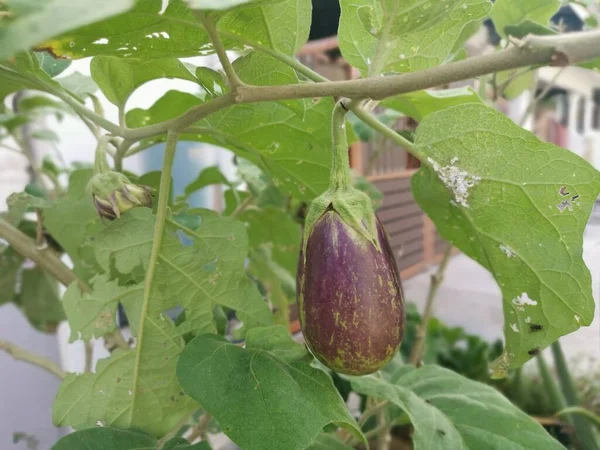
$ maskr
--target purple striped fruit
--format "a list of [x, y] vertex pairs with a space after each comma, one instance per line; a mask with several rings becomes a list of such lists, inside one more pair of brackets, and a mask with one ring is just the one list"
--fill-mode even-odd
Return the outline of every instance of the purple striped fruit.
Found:
[[297, 292], [302, 330], [308, 346], [314, 355], [329, 368], [340, 373], [352, 375], [365, 375], [376, 371], [390, 361], [397, 351], [403, 337], [404, 325], [404, 309], [403, 294], [397, 266], [386, 234], [380, 222], [376, 219], [376, 236], [378, 247], [346, 222], [335, 210], [329, 209], [318, 218], [310, 230], [300, 258], [297, 279]]

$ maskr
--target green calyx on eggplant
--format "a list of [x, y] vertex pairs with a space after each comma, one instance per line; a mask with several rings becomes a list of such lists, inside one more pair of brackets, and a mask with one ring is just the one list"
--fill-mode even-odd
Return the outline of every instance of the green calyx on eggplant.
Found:
[[352, 375], [364, 375], [377, 371], [390, 361], [398, 350], [404, 333], [404, 305], [402, 288], [396, 262], [385, 231], [375, 215], [371, 201], [366, 194], [353, 188], [349, 178], [345, 135], [335, 128], [342, 128], [344, 114], [338, 106], [334, 112], [333, 129], [334, 151], [330, 188], [311, 203], [308, 211], [297, 276], [297, 299], [304, 338], [312, 353], [329, 368], [340, 373]]

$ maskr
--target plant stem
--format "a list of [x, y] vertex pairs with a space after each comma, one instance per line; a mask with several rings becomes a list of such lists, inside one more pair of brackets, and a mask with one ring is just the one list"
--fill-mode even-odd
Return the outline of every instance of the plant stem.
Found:
[[89, 287], [72, 272], [53, 252], [50, 248], [42, 249], [38, 249], [34, 241], [30, 237], [26, 235], [6, 221], [0, 217], [0, 237], [4, 239], [20, 254], [36, 262], [39, 267], [53, 276], [64, 285], [68, 286], [73, 282], [77, 281], [81, 289], [90, 293]]
[[152, 247], [147, 270], [144, 281], [144, 292], [139, 321], [137, 343], [133, 373], [133, 384], [132, 389], [134, 396], [132, 401], [133, 405], [129, 414], [131, 415], [135, 409], [135, 399], [137, 398], [140, 362], [144, 343], [145, 321], [148, 315], [149, 304], [153, 287], [154, 276], [159, 258], [168, 212], [168, 208], [169, 194], [171, 182], [172, 169], [177, 146], [178, 134], [174, 132], [169, 132], [166, 143], [163, 164], [163, 168], [160, 180], [158, 204], [157, 206], [156, 219]]
[[220, 62], [225, 72], [231, 89], [235, 90], [237, 86], [240, 86], [244, 84], [239, 78], [232, 65], [226, 53], [226, 51], [213, 20], [203, 13], [199, 12], [197, 15], [202, 23], [208, 34]]
[[66, 378], [66, 373], [53, 362], [40, 355], [28, 351], [21, 348], [14, 344], [4, 340], [0, 340], [0, 349], [13, 357], [14, 359], [26, 362], [41, 368], [55, 375], [61, 379]]
[[93, 345], [92, 341], [86, 341], [84, 342], [85, 354], [85, 359], [84, 372], [87, 373], [91, 373], [92, 371], [93, 359]]
[[205, 412], [199, 420], [198, 424], [192, 429], [191, 433], [186, 438], [193, 444], [196, 439], [200, 438], [206, 441], [206, 429], [212, 417], [210, 414], [206, 413]]
[[377, 435], [377, 439], [376, 450], [387, 450], [389, 446], [389, 435], [390, 427], [387, 421], [386, 413], [383, 407], [377, 414], [377, 423], [378, 428], [381, 427]]
[[538, 370], [542, 379], [547, 392], [550, 398], [554, 411], [558, 411], [563, 410], [566, 406], [565, 400], [558, 387], [546, 363], [542, 353], [538, 353], [536, 356], [536, 361], [538, 366]]
[[334, 108], [332, 116], [332, 141], [333, 145], [332, 154], [332, 165], [330, 173], [330, 189], [335, 190], [340, 190], [349, 189], [352, 185], [349, 169], [349, 152], [346, 134], [345, 125], [346, 115], [347, 109], [343, 101], [339, 101]]
[[185, 425], [189, 422], [191, 417], [194, 414], [192, 413], [185, 415], [170, 431], [157, 442], [157, 450], [161, 450], [167, 442], [177, 435], [178, 431]]
[[581, 416], [587, 419], [599, 429], [600, 429], [600, 417], [595, 414], [591, 411], [585, 408], [581, 407], [568, 407], [556, 413], [556, 416], [561, 416], [565, 415], [576, 414]]
[[444, 279], [444, 274], [452, 252], [453, 247], [451, 244], [447, 244], [443, 258], [435, 274], [431, 276], [431, 282], [421, 322], [417, 329], [416, 339], [410, 357], [410, 362], [418, 366], [422, 363], [423, 350], [429, 321], [432, 315], [434, 301], [436, 294]]
[[[550, 345], [551, 347], [559, 380], [566, 402], [568, 406], [579, 406], [580, 404], [576, 388], [563, 353], [559, 339]], [[573, 415], [571, 417], [575, 430], [575, 436], [581, 447], [587, 450], [597, 450], [600, 448], [593, 432], [586, 420], [582, 417]]]
[[255, 200], [256, 200], [254, 196], [250, 195], [249, 195], [244, 201], [237, 206], [230, 216], [232, 218], [236, 218], [251, 205], [253, 204]]

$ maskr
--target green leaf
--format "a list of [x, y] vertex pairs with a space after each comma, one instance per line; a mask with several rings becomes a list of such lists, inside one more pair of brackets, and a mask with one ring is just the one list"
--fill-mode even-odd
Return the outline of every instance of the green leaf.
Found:
[[[27, 52], [17, 54], [10, 62], [2, 62], [2, 58], [0, 58], [0, 99], [4, 99], [9, 94], [24, 89], [48, 91], [48, 86], [59, 87], [59, 85], [45, 72], [41, 69], [39, 60], [34, 53]], [[0, 29], [0, 43], [2, 30]]]
[[361, 70], [363, 76], [389, 72], [406, 72], [424, 69], [442, 64], [458, 45], [469, 35], [462, 32], [470, 23], [480, 21], [488, 15], [491, 5], [488, 0], [458, 0], [450, 2], [442, 2], [430, 0], [411, 0], [407, 2], [364, 0], [341, 0], [341, 15], [338, 35], [340, 48], [345, 59], [352, 65]]
[[291, 218], [289, 214], [281, 210], [267, 206], [263, 209], [248, 209], [239, 217], [249, 225], [247, 229], [250, 246], [254, 249], [264, 245], [271, 250], [273, 260], [287, 270], [291, 275], [295, 275], [297, 266], [298, 254], [300, 249], [301, 231], [300, 225]]
[[[137, 430], [122, 430], [114, 428], [104, 427], [83, 430], [68, 435], [64, 437], [56, 444], [52, 448], [52, 450], [80, 450], [84, 448], [87, 450], [158, 450], [158, 442], [155, 438]], [[205, 441], [192, 445], [186, 439], [180, 438], [174, 438], [165, 443], [160, 450], [211, 450], [210, 445]]]
[[108, 100], [118, 106], [123, 106], [131, 94], [140, 86], [152, 80], [163, 78], [176, 78], [196, 82], [196, 78], [181, 61], [175, 58], [163, 58], [154, 60], [126, 59], [108, 56], [102, 56], [93, 58], [91, 65], [91, 73], [94, 80]]
[[277, 50], [288, 55], [293, 55], [301, 49], [308, 39], [310, 30], [312, 6], [311, 0], [280, 0], [264, 2], [256, 6], [244, 5], [225, 14], [218, 22], [218, 29], [223, 35], [225, 45], [229, 48], [240, 48], [244, 44], [254, 43]]
[[[253, 348], [243, 349], [215, 335], [203, 335], [197, 337], [188, 344], [181, 355], [177, 369], [177, 375], [186, 392], [201, 403], [204, 409], [214, 417], [224, 432], [237, 444], [246, 450], [295, 449], [305, 449], [317, 436], [325, 426], [332, 423], [347, 428], [357, 436], [362, 436], [328, 375], [303, 361], [287, 361], [259, 346], [263, 341], [253, 341]], [[272, 342], [266, 339], [266, 347], [271, 348]]]
[[104, 428], [100, 427], [79, 431], [68, 435], [64, 437], [52, 447], [52, 450], [79, 450], [83, 449], [90, 450], [151, 450], [157, 448], [157, 442], [155, 438], [139, 431], [133, 430], [122, 430], [106, 427]]
[[6, 203], [9, 211], [8, 212], [7, 218], [9, 222], [16, 226], [20, 223], [25, 213], [38, 208], [43, 209], [52, 206], [52, 203], [46, 199], [31, 195], [25, 192], [12, 193], [6, 200]]
[[19, 14], [10, 22], [0, 29], [0, 61], [5, 60], [22, 50], [26, 50], [54, 36], [129, 10], [134, 4], [134, 0], [107, 0], [99, 2], [92, 0], [79, 0], [75, 2], [67, 0], [51, 0], [36, 4], [36, 8], [29, 9], [27, 13]]
[[518, 38], [523, 38], [529, 34], [540, 35], [552, 35], [557, 34], [555, 31], [530, 19], [526, 19], [519, 23], [514, 25], [507, 25], [503, 28], [507, 36], [512, 36]]
[[74, 264], [76, 274], [85, 280], [89, 279], [95, 272], [94, 260], [85, 251], [84, 246], [88, 241], [89, 236], [102, 227], [100, 220], [91, 200], [86, 194], [85, 188], [92, 174], [90, 169], [80, 169], [71, 173], [69, 180], [69, 188], [68, 195], [56, 201], [52, 207], [45, 210], [44, 215], [44, 224], [50, 234], [65, 250], [69, 255]]
[[207, 67], [196, 67], [195, 75], [199, 83], [205, 91], [213, 97], [216, 97], [223, 94], [227, 90], [226, 83], [222, 73], [214, 70]]
[[242, 5], [247, 5], [255, 3], [263, 3], [280, 1], [282, 0], [187, 0], [188, 4], [190, 8], [194, 9], [209, 10], [225, 10], [236, 7]]
[[269, 352], [273, 355], [287, 362], [291, 362], [303, 360], [312, 360], [312, 357], [307, 350], [305, 346], [294, 341], [290, 335], [286, 327], [282, 326], [274, 326], [270, 327], [260, 327], [249, 330], [246, 336], [246, 349], [251, 349], [264, 350]]
[[364, 377], [344, 377], [352, 382], [353, 389], [360, 393], [390, 401], [404, 410], [409, 417], [414, 428], [413, 443], [415, 450], [426, 449], [434, 449], [438, 450], [507, 448], [516, 449], [539, 450], [564, 449], [561, 445], [548, 434], [541, 425], [508, 401], [500, 392], [492, 387], [465, 378], [449, 370], [434, 366], [425, 366], [419, 369], [403, 366], [391, 383], [371, 375]]
[[[252, 52], [247, 55], [237, 59], [233, 65], [236, 72], [242, 81], [248, 84], [263, 86], [268, 86], [290, 84], [296, 84], [300, 82], [295, 71], [288, 65], [267, 54], [260, 52]], [[288, 107], [295, 112], [304, 114], [306, 103], [304, 99], [298, 100], [283, 100], [278, 102]]]
[[82, 98], [95, 93], [98, 91], [98, 87], [92, 79], [91, 77], [83, 75], [79, 72], [75, 72], [65, 77], [57, 78], [56, 81], [66, 90]]
[[210, 185], [221, 184], [230, 185], [230, 183], [227, 179], [222, 173], [217, 166], [212, 166], [206, 168], [202, 170], [197, 178], [193, 182], [186, 186], [185, 191], [185, 195], [188, 196], [195, 192], [200, 190]]
[[41, 331], [48, 332], [54, 332], [60, 322], [65, 319], [65, 314], [60, 299], [58, 289], [58, 283], [54, 277], [41, 269], [37, 267], [21, 271], [21, 290], [14, 300], [17, 305], [23, 312], [33, 327]]
[[54, 77], [60, 74], [70, 66], [72, 61], [68, 60], [61, 59], [57, 59], [48, 53], [44, 52], [37, 52], [36, 55], [39, 59], [41, 68], [49, 75], [52, 77]]
[[107, 275], [95, 275], [90, 282], [92, 289], [92, 293], [83, 293], [76, 282], [71, 284], [66, 291], [62, 301], [71, 330], [70, 342], [80, 339], [87, 341], [95, 337], [99, 337], [114, 331], [116, 327], [116, 312], [119, 301], [124, 304], [128, 314], [128, 319], [136, 333], [139, 322], [140, 308], [142, 302], [143, 286], [121, 287], [115, 279], [111, 281]]
[[[247, 237], [242, 223], [226, 218], [221, 218], [207, 210], [193, 210], [189, 213], [196, 213], [202, 218], [200, 227], [194, 230], [188, 229], [178, 230], [174, 221], [168, 224], [160, 254], [160, 263], [155, 276], [158, 284], [162, 287], [156, 297], [157, 317], [162, 311], [178, 306], [186, 308], [186, 321], [177, 327], [181, 334], [191, 331], [214, 331], [212, 312], [214, 305], [218, 304], [236, 310], [240, 319], [249, 327], [271, 324], [271, 317], [269, 309], [244, 272], [243, 263], [248, 251]], [[114, 266], [119, 273], [128, 274], [141, 264], [146, 270], [151, 249], [155, 219], [148, 208], [138, 208], [127, 213], [97, 235], [95, 249], [98, 262], [107, 273]], [[182, 245], [177, 238], [183, 233], [194, 245]], [[175, 293], [166, 286], [181, 286]]]
[[[230, 149], [239, 156], [252, 162], [270, 173], [276, 186], [298, 198], [310, 200], [323, 192], [328, 187], [331, 158], [331, 137], [330, 133], [333, 104], [332, 99], [323, 99], [308, 106], [305, 115], [300, 115], [277, 103], [266, 103], [237, 105], [212, 115], [195, 124], [206, 129], [206, 134], [198, 135], [186, 134], [182, 135], [182, 140], [195, 140], [207, 142]], [[201, 103], [200, 99], [192, 95], [176, 91], [169, 91], [147, 110], [135, 109], [126, 114], [128, 126], [136, 127], [148, 125], [172, 118]]]
[[41, 47], [50, 49], [55, 55], [76, 59], [85, 57], [103, 55], [149, 59], [168, 57], [186, 57], [197, 56], [209, 42], [208, 36], [194, 15], [182, 0], [171, 0], [162, 15], [162, 0], [145, 0], [136, 2], [135, 6], [127, 13], [112, 17], [95, 24], [78, 28], [40, 45]]
[[592, 322], [594, 307], [590, 274], [582, 259], [582, 234], [600, 189], [600, 174], [584, 160], [568, 150], [539, 141], [533, 134], [520, 128], [502, 114], [487, 106], [473, 104], [453, 107], [427, 116], [417, 130], [416, 148], [428, 157], [428, 164], [412, 177], [413, 191], [416, 201], [435, 223], [442, 236], [491, 272], [502, 291], [505, 322], [506, 352], [494, 364], [495, 376], [504, 376], [508, 368], [519, 367], [539, 351], [560, 337]]
[[0, 305], [14, 301], [17, 290], [17, 285], [19, 273], [24, 259], [10, 247], [6, 246], [7, 247], [0, 247]]
[[469, 87], [441, 90], [423, 90], [391, 97], [382, 102], [383, 106], [393, 109], [409, 116], [419, 122], [427, 115], [440, 110], [453, 106], [466, 103], [481, 103], [481, 99], [474, 90]]
[[533, 22], [536, 22], [544, 26], [548, 25], [550, 19], [558, 10], [561, 4], [560, 0], [530, 0], [526, 1], [514, 0], [496, 0], [492, 9], [490, 16], [495, 26], [497, 33], [503, 37], [507, 36], [505, 29], [506, 26], [519, 24], [527, 19]]

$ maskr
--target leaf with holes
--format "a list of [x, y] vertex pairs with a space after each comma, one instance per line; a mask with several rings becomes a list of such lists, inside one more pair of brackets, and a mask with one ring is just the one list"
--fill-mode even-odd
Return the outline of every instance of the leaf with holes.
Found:
[[[308, 106], [304, 115], [297, 114], [280, 104], [271, 102], [237, 105], [216, 113], [195, 124], [203, 130], [202, 134], [182, 134], [181, 140], [194, 140], [208, 142], [232, 150], [239, 156], [250, 161], [270, 173], [275, 185], [290, 194], [298, 198], [309, 200], [323, 192], [328, 186], [331, 161], [331, 138], [330, 131], [333, 103], [332, 99], [323, 99]], [[175, 117], [192, 107], [202, 103], [200, 99], [190, 94], [170, 90], [147, 110], [135, 109], [127, 113], [127, 122], [129, 126], [136, 127], [152, 124]]]
[[109, 56], [102, 56], [93, 58], [90, 69], [93, 79], [109, 101], [118, 106], [123, 107], [131, 94], [140, 86], [152, 80], [164, 78], [175, 78], [194, 82], [198, 82], [195, 77], [182, 62], [175, 58], [164, 58], [151, 60], [125, 59]]
[[70, 342], [80, 339], [87, 341], [93, 338], [97, 338], [114, 331], [116, 327], [116, 314], [118, 303], [121, 302], [126, 308], [129, 321], [135, 333], [137, 334], [137, 324], [139, 324], [140, 309], [142, 301], [143, 286], [139, 285], [128, 287], [119, 286], [117, 280], [110, 280], [106, 274], [94, 276], [90, 282], [92, 289], [92, 293], [82, 293], [77, 283], [70, 284], [63, 297], [62, 303], [66, 313], [71, 331]]
[[[132, 329], [137, 336], [136, 349], [113, 354], [110, 358], [101, 361], [95, 374], [67, 377], [58, 394], [54, 410], [55, 423], [81, 429], [101, 423], [122, 428], [137, 427], [156, 436], [162, 436], [196, 405], [182, 392], [174, 376], [176, 363], [183, 346], [183, 335], [187, 333], [214, 332], [213, 308], [217, 304], [236, 310], [246, 328], [271, 324], [271, 312], [253, 284], [244, 273], [244, 260], [247, 254], [248, 246], [243, 224], [230, 219], [223, 219], [209, 211], [192, 211], [202, 219], [198, 229], [183, 229], [173, 221], [168, 221], [152, 282], [140, 301], [137, 293], [129, 303], [123, 302], [127, 312], [132, 311]], [[149, 208], [136, 208], [123, 215], [118, 221], [114, 221], [96, 236], [94, 244], [99, 265], [106, 272], [117, 271], [125, 276], [140, 266], [147, 267], [154, 233], [155, 218]], [[113, 302], [115, 292], [119, 295], [126, 291], [101, 278], [105, 293]], [[164, 312], [180, 306], [184, 311], [183, 321], [172, 322]], [[106, 311], [106, 306], [99, 306], [99, 313]]]
[[434, 112], [440, 110], [453, 106], [466, 103], [481, 103], [481, 99], [474, 90], [469, 87], [459, 88], [440, 90], [423, 90], [391, 97], [380, 103], [384, 106], [393, 109], [409, 116], [417, 121], [421, 121], [425, 116]]
[[508, 448], [534, 450], [558, 450], [564, 448], [546, 432], [543, 427], [515, 406], [494, 388], [468, 379], [449, 370], [434, 366], [425, 366], [419, 369], [403, 365], [392, 377], [391, 383], [371, 375], [363, 377], [343, 377], [352, 382], [352, 387], [355, 391], [375, 398], [387, 400], [399, 407], [408, 415], [414, 429], [412, 437], [415, 450], [435, 449], [440, 450]]
[[360, 69], [363, 75], [377, 75], [388, 72], [409, 72], [428, 68], [442, 64], [469, 34], [463, 32], [468, 25], [484, 19], [489, 12], [491, 4], [488, 0], [459, 0], [451, 2], [443, 2], [428, 0], [412, 0], [408, 2], [390, 1], [380, 2], [373, 0], [341, 0], [341, 15], [338, 35], [340, 48], [345, 59], [356, 68]]
[[305, 449], [329, 423], [344, 427], [357, 436], [361, 436], [360, 432], [328, 375], [296, 357], [301, 355], [277, 354], [270, 351], [274, 345], [281, 351], [281, 342], [276, 343], [269, 339], [254, 339], [251, 335], [246, 349], [229, 343], [221, 337], [206, 334], [195, 338], [186, 347], [179, 360], [177, 375], [186, 392], [201, 403], [204, 409], [213, 416], [225, 433], [241, 447], [248, 450], [293, 449]]
[[426, 164], [413, 178], [412, 183], [416, 201], [435, 223], [441, 235], [491, 272], [502, 290], [505, 321], [506, 349], [501, 358], [494, 363], [495, 376], [504, 376], [508, 368], [519, 367], [539, 351], [562, 336], [592, 322], [594, 307], [590, 274], [582, 259], [583, 232], [600, 188], [600, 174], [584, 160], [568, 150], [539, 141], [533, 134], [520, 128], [502, 114], [484, 105], [471, 104], [453, 107], [427, 116], [417, 129], [416, 148], [427, 157]]
[[134, 5], [134, 0], [107, 0], [100, 2], [93, 0], [79, 0], [75, 2], [68, 0], [52, 0], [39, 3], [37, 8], [33, 8], [16, 15], [13, 21], [0, 28], [0, 61], [5, 60], [23, 50], [27, 50], [43, 41], [81, 26], [87, 25], [129, 10]]
[[561, 4], [560, 0], [530, 0], [526, 1], [514, 0], [496, 0], [493, 7], [490, 15], [498, 34], [503, 37], [507, 37], [505, 27], [511, 25], [517, 25], [526, 20], [538, 23], [544, 26], [549, 24], [550, 19], [559, 9]]
[[101, 55], [150, 59], [168, 57], [185, 57], [196, 56], [204, 50], [209, 43], [208, 35], [198, 22], [194, 14], [182, 0], [171, 0], [163, 12], [163, 0], [145, 0], [136, 2], [135, 6], [129, 12], [115, 16], [94, 24], [75, 29], [43, 43], [38, 46], [47, 49], [57, 56], [75, 59]]

